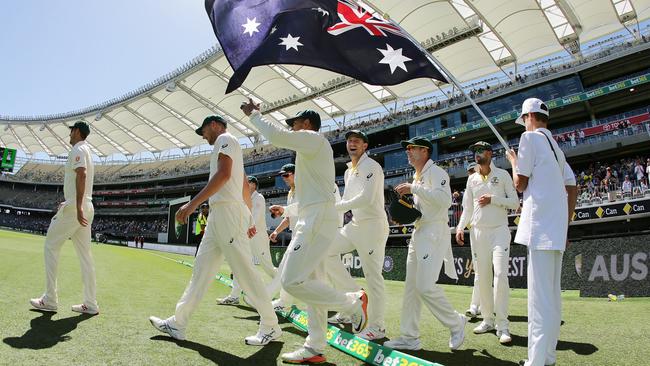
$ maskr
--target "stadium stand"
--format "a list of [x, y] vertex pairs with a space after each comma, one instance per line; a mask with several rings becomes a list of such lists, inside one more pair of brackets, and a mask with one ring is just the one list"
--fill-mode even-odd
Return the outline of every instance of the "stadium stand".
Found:
[[[551, 103], [553, 117], [550, 129], [574, 168], [580, 187], [580, 206], [647, 197], [650, 129], [650, 109], [648, 105], [650, 68], [643, 61], [650, 56], [646, 35], [636, 40], [624, 40], [619, 36], [594, 43], [582, 59], [552, 59], [529, 65], [515, 75], [489, 78], [465, 86], [495, 123], [511, 147], [516, 147], [521, 130], [512, 123], [514, 112], [526, 96], [535, 95]], [[436, 147], [432, 158], [451, 175], [455, 201], [449, 212], [451, 228], [455, 225], [460, 214], [467, 165], [473, 160], [465, 148], [474, 141], [485, 140], [493, 143], [496, 166], [507, 167], [503, 150], [460, 93], [455, 92], [443, 98], [424, 98], [380, 113], [375, 112], [322, 131], [329, 138], [334, 150], [338, 184], [342, 186], [342, 175], [347, 161], [343, 136], [349, 129], [362, 129], [370, 135], [370, 155], [384, 166], [387, 189], [408, 179], [412, 174], [398, 141], [418, 135], [430, 135]], [[209, 166], [209, 150], [187, 156], [173, 156], [147, 161], [98, 161], [96, 165], [94, 200], [96, 210], [95, 231], [104, 231], [116, 237], [125, 238], [142, 235], [154, 241], [156, 231], [164, 233], [169, 200], [195, 194], [207, 181]], [[0, 205], [9, 209], [39, 209], [51, 212], [62, 198], [63, 159], [49, 161], [26, 160], [18, 172], [0, 177]], [[284, 203], [288, 189], [276, 174], [281, 166], [293, 160], [293, 153], [266, 144], [244, 149], [246, 172], [258, 176], [261, 193], [266, 196], [268, 205]], [[3, 216], [2, 225], [15, 226], [16, 221]], [[269, 219], [270, 229], [278, 224]]]

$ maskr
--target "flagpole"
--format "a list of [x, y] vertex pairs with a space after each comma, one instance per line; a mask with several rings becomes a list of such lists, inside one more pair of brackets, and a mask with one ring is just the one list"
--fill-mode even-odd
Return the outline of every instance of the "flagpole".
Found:
[[475, 102], [462, 87], [457, 79], [440, 63], [436, 60], [434, 56], [427, 51], [409, 35], [409, 38], [420, 47], [422, 51], [426, 54], [427, 58], [432, 64], [435, 68], [436, 67], [441, 70], [445, 75], [462, 93], [482, 118], [495, 135], [506, 151], [510, 149], [507, 143], [487, 117], [480, 108]]
[[[473, 99], [468, 95], [459, 82], [448, 69], [438, 62], [436, 58], [430, 53], [408, 32], [397, 23], [393, 22], [398, 28], [400, 28], [404, 35], [422, 51], [426, 56], [429, 62], [443, 73], [449, 81], [458, 88], [492, 131], [507, 152], [510, 149], [507, 143]], [[367, 5], [378, 14], [385, 18], [384, 14], [367, 0], [366, 6]]]

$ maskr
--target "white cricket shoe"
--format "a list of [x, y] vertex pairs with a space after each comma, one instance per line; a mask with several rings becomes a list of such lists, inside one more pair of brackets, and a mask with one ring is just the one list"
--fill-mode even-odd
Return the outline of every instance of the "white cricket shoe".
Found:
[[238, 305], [239, 303], [239, 298], [230, 296], [227, 296], [227, 297], [219, 299], [217, 299], [217, 304], [220, 305]]
[[370, 341], [380, 339], [382, 339], [386, 337], [386, 333], [385, 329], [379, 329], [379, 328], [372, 326], [374, 327], [367, 327], [359, 333], [356, 335], [359, 337]]
[[360, 332], [367, 326], [368, 320], [368, 315], [367, 311], [368, 303], [368, 297], [365, 291], [363, 289], [358, 292], [359, 295], [360, 305], [352, 315], [351, 313], [351, 318], [352, 331], [355, 335]]
[[476, 334], [483, 334], [491, 331], [495, 329], [494, 325], [491, 324], [486, 322], [487, 321], [482, 321], [478, 326], [473, 329], [473, 333]]
[[297, 364], [316, 364], [325, 363], [326, 359], [324, 355], [304, 346], [293, 352], [281, 354], [282, 361], [286, 363]]
[[332, 316], [328, 318], [327, 322], [330, 324], [350, 324], [352, 321], [350, 316], [348, 315], [343, 314], [340, 312], [338, 312]]
[[472, 319], [476, 318], [478, 314], [478, 310], [477, 307], [473, 306], [469, 306], [471, 307], [466, 310], [465, 314], [468, 318]]
[[30, 299], [30, 303], [33, 308], [43, 311], [50, 312], [57, 312], [57, 307], [56, 305], [48, 304], [44, 301], [43, 297], [39, 297], [41, 298], [36, 298]]
[[464, 341], [465, 335], [465, 327], [467, 323], [468, 319], [466, 316], [459, 314], [459, 316], [461, 319], [461, 325], [460, 329], [451, 332], [449, 343], [449, 348], [452, 350], [457, 350], [461, 346]]
[[280, 338], [282, 334], [282, 331], [280, 327], [276, 325], [275, 327], [264, 327], [260, 326], [260, 328], [257, 333], [253, 336], [249, 336], [245, 338], [245, 344], [249, 345], [258, 346], [263, 346], [267, 344]]
[[185, 334], [184, 330], [177, 328], [176, 326], [170, 318], [164, 320], [153, 316], [152, 315], [149, 319], [154, 328], [155, 328], [161, 332], [165, 333], [175, 339], [180, 340], [185, 340]]
[[84, 314], [95, 315], [99, 314], [99, 309], [89, 307], [84, 304], [80, 304], [78, 305], [72, 305], [71, 310], [74, 312], [80, 313]]
[[512, 342], [512, 338], [510, 334], [508, 329], [504, 329], [504, 330], [497, 331], [497, 335], [499, 338], [499, 342], [502, 344], [508, 344]]
[[422, 350], [420, 339], [418, 338], [408, 338], [401, 336], [400, 337], [384, 342], [383, 346], [393, 349], [400, 350]]

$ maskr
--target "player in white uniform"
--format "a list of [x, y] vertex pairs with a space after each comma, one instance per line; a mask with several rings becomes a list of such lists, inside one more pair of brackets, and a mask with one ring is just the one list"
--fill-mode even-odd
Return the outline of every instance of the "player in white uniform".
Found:
[[566, 247], [568, 226], [574, 212], [577, 195], [576, 181], [563, 153], [547, 128], [549, 117], [549, 108], [538, 98], [529, 98], [522, 104], [522, 112], [516, 123], [525, 126], [526, 130], [521, 136], [518, 154], [511, 149], [507, 155], [513, 169], [513, 180], [517, 190], [524, 193], [523, 204], [515, 242], [528, 246], [528, 265], [527, 270], [528, 292], [528, 359], [520, 361], [520, 365], [533, 366], [554, 365], [556, 361], [556, 347], [560, 332], [561, 316], [561, 279], [562, 257]]
[[519, 200], [509, 173], [492, 165], [492, 149], [489, 143], [481, 141], [469, 146], [478, 165], [477, 171], [468, 178], [463, 201], [463, 214], [456, 230], [456, 240], [459, 245], [464, 245], [464, 235], [463, 228], [469, 224], [473, 228], [470, 232], [472, 250], [475, 255], [475, 269], [481, 281], [479, 290], [483, 313], [483, 321], [474, 330], [474, 334], [484, 334], [496, 328], [500, 343], [506, 344], [512, 341], [509, 331], [508, 322], [509, 283], [508, 279], [509, 257], [511, 236], [507, 220], [508, 209], [516, 210], [519, 206]]
[[[361, 289], [343, 265], [340, 255], [356, 249], [359, 256], [368, 287], [369, 306], [368, 311], [368, 327], [358, 334], [359, 337], [370, 340], [385, 338], [385, 296], [384, 279], [382, 275], [385, 247], [389, 231], [384, 202], [384, 176], [382, 167], [365, 153], [368, 147], [368, 136], [360, 130], [351, 130], [346, 133], [346, 145], [351, 161], [344, 175], [345, 187], [342, 200], [335, 205], [341, 214], [351, 210], [353, 215], [352, 220], [340, 230], [331, 249], [327, 267], [330, 279], [336, 288], [348, 291], [357, 291]], [[328, 320], [331, 324], [348, 322], [348, 316], [337, 314]]]
[[255, 234], [254, 220], [249, 209], [251, 205], [249, 188], [245, 178], [241, 148], [237, 139], [227, 131], [227, 122], [219, 116], [208, 116], [196, 132], [214, 146], [210, 162], [210, 177], [207, 185], [189, 202], [181, 207], [176, 214], [177, 222], [186, 223], [189, 216], [205, 200], [209, 200], [210, 210], [207, 226], [195, 260], [191, 279], [184, 293], [176, 306], [175, 315], [165, 319], [150, 316], [150, 321], [155, 328], [179, 340], [185, 339], [185, 331], [191, 315], [208, 289], [218, 271], [225, 257], [260, 316], [260, 324], [257, 334], [244, 338], [247, 345], [265, 345], [281, 336], [282, 331], [278, 324], [278, 320], [272, 308], [270, 298], [253, 267], [249, 241], [246, 235], [250, 238]]
[[91, 239], [91, 227], [94, 216], [94, 209], [92, 203], [92, 195], [94, 175], [94, 166], [90, 148], [86, 141], [91, 129], [86, 122], [78, 121], [70, 129], [70, 144], [73, 146], [66, 161], [64, 180], [64, 202], [60, 204], [57, 212], [51, 221], [47, 234], [44, 247], [46, 282], [46, 289], [45, 294], [38, 298], [30, 299], [30, 304], [35, 308], [45, 311], [56, 312], [58, 303], [57, 286], [57, 273], [61, 248], [67, 239], [71, 238], [76, 252], [79, 258], [84, 288], [84, 299], [82, 304], [72, 306], [72, 311], [94, 315], [100, 313], [96, 298], [96, 279], [94, 265], [90, 247]]
[[441, 168], [434, 164], [430, 157], [433, 146], [427, 138], [415, 137], [407, 141], [402, 141], [402, 146], [406, 148], [409, 164], [415, 168], [413, 183], [401, 183], [395, 189], [399, 195], [414, 194], [414, 205], [422, 214], [421, 218], [414, 222], [415, 227], [408, 250], [405, 286], [400, 325], [401, 337], [385, 342], [385, 346], [396, 349], [421, 350], [420, 335], [420, 314], [423, 301], [430, 311], [451, 333], [449, 348], [456, 351], [464, 341], [466, 317], [456, 312], [446, 297], [442, 288], [436, 285], [441, 269], [444, 263], [445, 274], [451, 278], [458, 279], [454, 266], [448, 222], [448, 210], [451, 205], [451, 193], [448, 174]]
[[[480, 313], [479, 279], [479, 276], [476, 265], [476, 255], [474, 251], [474, 246], [470, 246], [474, 273], [474, 280], [470, 305], [468, 309], [466, 310], [465, 315], [472, 319], [476, 318]], [[457, 226], [457, 230], [459, 229], [464, 230], [466, 227], [470, 230], [470, 237], [472, 229], [469, 223], [469, 218], [465, 217], [467, 212], [463, 211], [459, 220], [459, 224]], [[467, 166], [468, 179], [474, 173], [477, 165], [474, 161]], [[468, 196], [463, 196], [463, 200], [462, 204], [464, 208], [467, 206], [466, 200]], [[465, 226], [461, 226], [462, 222]]]
[[243, 112], [250, 117], [251, 123], [274, 145], [296, 151], [296, 197], [298, 201], [297, 212], [298, 219], [292, 238], [292, 249], [285, 254], [286, 262], [281, 274], [282, 286], [286, 291], [307, 304], [309, 334], [303, 346], [294, 352], [282, 354], [282, 359], [286, 362], [324, 362], [325, 358], [322, 354], [326, 345], [327, 309], [354, 313], [353, 331], [359, 332], [365, 327], [367, 320], [367, 296], [364, 291], [349, 293], [339, 291], [326, 284], [323, 280], [325, 260], [337, 231], [340, 219], [335, 208], [335, 198], [331, 189], [335, 179], [333, 152], [328, 140], [318, 133], [320, 126], [320, 117], [315, 111], [305, 111], [286, 121], [293, 131], [280, 128], [264, 119], [259, 112], [259, 106], [250, 101], [242, 105]]
[[[295, 234], [295, 227], [298, 219], [296, 215], [297, 209], [292, 209], [298, 205], [295, 196], [295, 164], [285, 164], [279, 173], [285, 183], [290, 189], [287, 196], [286, 206], [273, 205], [268, 209], [274, 217], [282, 216], [283, 220], [269, 236], [269, 238], [273, 243], [277, 242], [277, 236], [288, 227]], [[281, 287], [281, 274], [286, 262], [286, 254], [282, 259], [278, 266], [277, 273], [269, 285], [267, 286], [267, 290], [272, 297], [279, 292], [279, 298], [272, 302], [275, 311], [284, 311], [293, 301], [293, 297]], [[284, 253], [292, 249], [291, 242]]]
[[[269, 245], [269, 238], [267, 233], [266, 216], [266, 202], [264, 196], [257, 191], [258, 185], [258, 179], [254, 176], [248, 176], [247, 179], [251, 193], [252, 209], [252, 213], [254, 220], [257, 233], [250, 241], [251, 250], [253, 257], [253, 262], [255, 266], [260, 266], [269, 277], [274, 278], [277, 273], [277, 271], [272, 262]], [[231, 292], [226, 298], [218, 300], [218, 304], [227, 305], [234, 305], [239, 303], [239, 297], [241, 293], [241, 288], [238, 283], [237, 278], [233, 276], [233, 286]]]

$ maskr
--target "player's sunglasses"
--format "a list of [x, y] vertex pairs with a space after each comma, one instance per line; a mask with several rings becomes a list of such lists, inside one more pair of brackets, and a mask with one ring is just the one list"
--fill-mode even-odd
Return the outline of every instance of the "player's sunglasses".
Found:
[[286, 178], [290, 176], [292, 174], [290, 173], [285, 173], [280, 175], [285, 178]]

